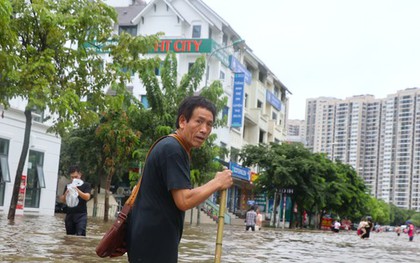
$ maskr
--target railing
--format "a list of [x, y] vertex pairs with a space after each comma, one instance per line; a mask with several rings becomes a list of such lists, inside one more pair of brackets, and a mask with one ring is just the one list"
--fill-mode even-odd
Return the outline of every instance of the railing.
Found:
[[[118, 213], [121, 209], [120, 205], [110, 204], [108, 214], [109, 218], [116, 218], [118, 214]], [[97, 203], [96, 212], [96, 217], [103, 218], [104, 216], [104, 210], [105, 204], [101, 202], [99, 202]], [[93, 200], [91, 200], [92, 204], [92, 206], [89, 206], [88, 209], [88, 216], [94, 216]]]
[[[217, 222], [219, 213], [219, 207], [211, 201], [207, 199], [203, 204], [202, 210], [216, 222]], [[231, 216], [227, 213], [225, 213], [224, 218], [225, 224], [231, 224]]]

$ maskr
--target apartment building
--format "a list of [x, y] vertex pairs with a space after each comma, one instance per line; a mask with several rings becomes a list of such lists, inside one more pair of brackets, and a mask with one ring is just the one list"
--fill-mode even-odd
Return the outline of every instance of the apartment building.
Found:
[[382, 99], [376, 99], [371, 95], [354, 96], [343, 100], [328, 98], [307, 99], [307, 108], [307, 146], [315, 152], [325, 152], [332, 160], [340, 160], [345, 163], [352, 165], [365, 181], [372, 195], [387, 202], [403, 208], [414, 209], [420, 212], [419, 195], [420, 187], [419, 183], [420, 167], [420, 110], [419, 105], [420, 89], [415, 88], [399, 91]]
[[[213, 130], [218, 136], [217, 142], [220, 146], [229, 150], [231, 154], [224, 160], [233, 171], [235, 178], [234, 187], [228, 191], [228, 207], [233, 211], [246, 209], [246, 201], [251, 198], [251, 168], [241, 166], [238, 157], [239, 150], [246, 144], [253, 144], [275, 142], [279, 143], [285, 140], [288, 98], [288, 90], [268, 67], [258, 58], [229, 24], [201, 0], [151, 0], [147, 4], [143, 1], [122, 1], [110, 0], [105, 2], [117, 9], [119, 21], [115, 28], [116, 32], [126, 31], [134, 35], [147, 35], [164, 32], [161, 42], [150, 56], [159, 56], [163, 58], [168, 50], [175, 53], [178, 61], [178, 70], [179, 76], [184, 75], [199, 56], [205, 55], [207, 63], [206, 73], [201, 82], [200, 87], [204, 87], [215, 80], [219, 80], [223, 83], [224, 92], [228, 99], [228, 104], [222, 113], [228, 117], [228, 126]], [[133, 75], [132, 82], [128, 84], [134, 95], [147, 105], [146, 90], [137, 76]], [[187, 51], [174, 45], [186, 41], [194, 41], [201, 44], [201, 48]]]
[[292, 120], [287, 120], [287, 139], [285, 139], [289, 142], [299, 142], [305, 145], [306, 145], [305, 134], [306, 131], [305, 126], [305, 122], [304, 120], [290, 119]]

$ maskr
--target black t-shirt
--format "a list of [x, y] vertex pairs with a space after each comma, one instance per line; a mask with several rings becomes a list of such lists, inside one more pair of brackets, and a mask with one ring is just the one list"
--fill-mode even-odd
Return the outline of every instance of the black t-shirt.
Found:
[[[66, 213], [68, 214], [83, 213], [87, 213], [87, 201], [86, 201], [79, 196], [78, 195], [79, 202], [77, 206], [75, 207], [67, 207]], [[91, 185], [88, 183], [85, 182], [80, 186], [77, 188], [84, 193], [90, 193], [91, 191]], [[67, 185], [64, 190], [63, 195], [66, 191], [67, 189]]]
[[175, 138], [171, 137], [166, 137], [156, 144], [155, 148], [151, 151], [145, 165], [141, 186], [128, 220], [128, 254], [130, 262], [139, 262], [168, 263], [177, 262], [178, 254], [178, 246], [182, 235], [185, 212], [178, 209], [169, 190], [176, 189], [191, 189], [189, 157], [187, 153]]

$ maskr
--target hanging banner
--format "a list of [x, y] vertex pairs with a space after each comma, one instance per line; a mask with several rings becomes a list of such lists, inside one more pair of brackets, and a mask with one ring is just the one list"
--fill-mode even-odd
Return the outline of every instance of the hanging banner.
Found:
[[238, 128], [242, 127], [244, 96], [244, 82], [245, 74], [243, 73], [235, 73], [234, 76], [234, 86], [233, 90], [232, 107], [232, 114], [231, 127]]
[[239, 60], [237, 59], [232, 55], [230, 55], [230, 61], [229, 68], [234, 72], [241, 72], [245, 74], [245, 78], [244, 76], [245, 82], [249, 85], [250, 85], [252, 80], [252, 74], [247, 70], [245, 66], [241, 64]]
[[281, 109], [281, 102], [273, 93], [268, 90], [266, 92], [266, 101], [271, 104], [274, 108], [280, 111]]
[[234, 162], [230, 162], [229, 164], [229, 168], [232, 172], [232, 177], [240, 179], [247, 181], [250, 181], [250, 177], [251, 173], [250, 169], [242, 166]]
[[23, 214], [25, 199], [26, 191], [27, 175], [22, 175], [21, 178], [21, 182], [19, 192], [18, 199], [16, 207], [16, 214]]

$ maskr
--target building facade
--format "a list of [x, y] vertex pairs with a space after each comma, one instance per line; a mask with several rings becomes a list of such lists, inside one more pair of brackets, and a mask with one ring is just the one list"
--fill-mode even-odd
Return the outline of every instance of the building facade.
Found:
[[[106, 1], [106, 3], [115, 7], [119, 14], [118, 23], [115, 28], [116, 32], [126, 31], [134, 35], [150, 35], [161, 31], [165, 34], [150, 56], [159, 56], [164, 57], [168, 51], [175, 52], [178, 62], [178, 73], [180, 77], [185, 74], [199, 56], [205, 55], [207, 64], [206, 73], [201, 82], [200, 87], [205, 87], [215, 80], [219, 80], [223, 85], [224, 92], [228, 99], [228, 105], [223, 111], [223, 116], [227, 116], [228, 125], [214, 130], [218, 138], [216, 142], [220, 146], [229, 150], [230, 154], [222, 160], [232, 169], [235, 177], [234, 187], [228, 191], [228, 206], [231, 211], [247, 210], [246, 201], [253, 198], [251, 194], [251, 169], [240, 165], [238, 157], [238, 153], [243, 145], [284, 141], [286, 136], [287, 100], [288, 90], [275, 75], [252, 51], [228, 23], [210, 8], [202, 0], [151, 0], [147, 4], [143, 1]], [[128, 86], [132, 89], [134, 95], [147, 106], [146, 89], [135, 74]]]
[[342, 100], [331, 98], [307, 99], [306, 121], [307, 127], [307, 146], [315, 152], [325, 152], [332, 160], [339, 160], [353, 166], [366, 183], [372, 195], [387, 202], [402, 208], [413, 209], [420, 212], [419, 194], [420, 188], [419, 181], [420, 167], [420, 89], [414, 88], [399, 91], [382, 99], [375, 99], [372, 95], [355, 96]]
[[287, 120], [287, 139], [285, 139], [289, 142], [298, 142], [303, 144], [306, 145], [305, 134], [306, 131], [305, 126], [305, 121], [303, 120], [299, 120], [296, 119], [292, 120]]
[[[31, 130], [29, 150], [21, 178], [22, 182], [17, 205], [16, 214], [54, 215], [56, 196], [58, 172], [60, 153], [61, 139], [53, 134], [47, 133], [47, 129], [51, 126], [43, 122], [43, 117], [33, 112], [33, 122]], [[18, 164], [22, 149], [25, 129], [24, 103], [17, 100], [13, 100], [9, 109], [5, 110], [0, 106], [1, 117], [0, 120], [0, 213], [8, 213], [10, 205], [16, 174]]]

